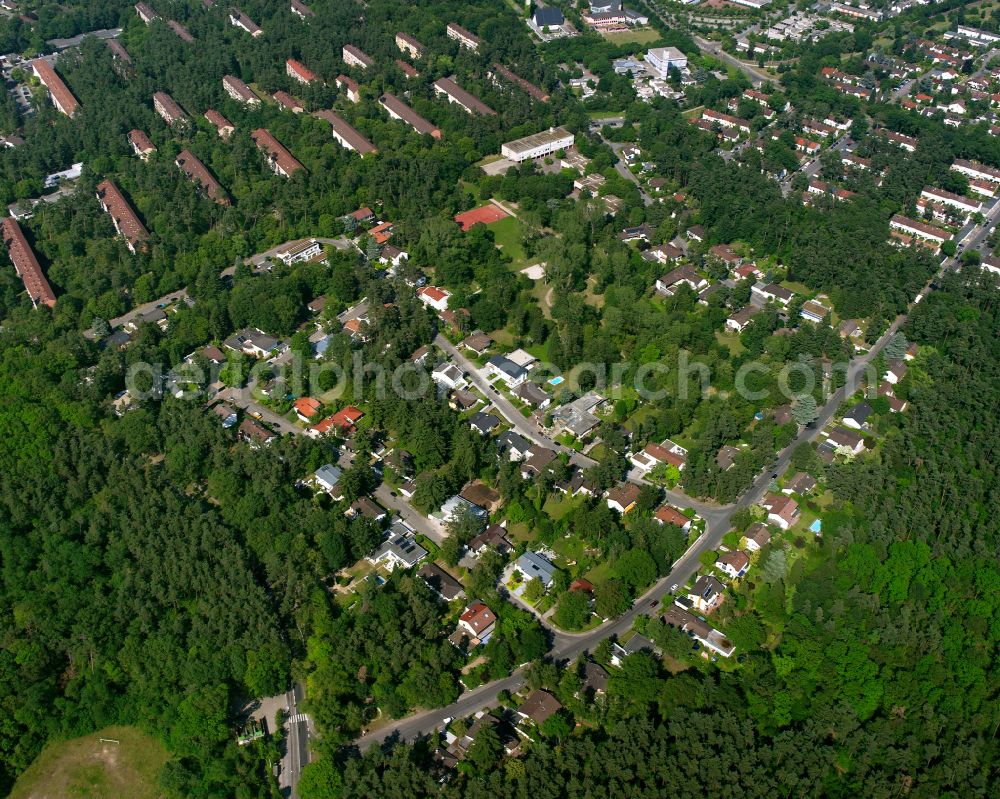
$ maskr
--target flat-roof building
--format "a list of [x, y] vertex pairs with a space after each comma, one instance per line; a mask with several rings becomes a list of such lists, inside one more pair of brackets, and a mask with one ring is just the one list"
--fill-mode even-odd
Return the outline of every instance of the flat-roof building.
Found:
[[360, 133], [332, 110], [322, 110], [314, 113], [313, 116], [325, 120], [330, 124], [333, 138], [345, 148], [362, 155], [378, 153], [376, 147]]
[[563, 127], [556, 127], [509, 142], [502, 144], [501, 153], [505, 158], [518, 163], [554, 153], [562, 149], [566, 149], [573, 145], [575, 136]]
[[646, 65], [661, 77], [667, 77], [670, 68], [681, 70], [687, 67], [688, 60], [686, 55], [676, 47], [651, 48], [645, 55]]
[[387, 93], [381, 96], [379, 100], [380, 104], [392, 118], [400, 120], [411, 126], [418, 133], [430, 135], [437, 139], [441, 139], [441, 133], [438, 128], [418, 114], [411, 108], [394, 95]]
[[137, 215], [121, 191], [112, 181], [105, 179], [96, 186], [96, 195], [103, 210], [110, 215], [116, 232], [124, 238], [127, 247], [133, 254], [140, 250], [146, 250], [149, 234]]
[[2, 220], [2, 238], [15, 269], [23, 284], [35, 308], [41, 305], [52, 307], [56, 304], [55, 296], [47, 280], [35, 255], [17, 222], [10, 217]]

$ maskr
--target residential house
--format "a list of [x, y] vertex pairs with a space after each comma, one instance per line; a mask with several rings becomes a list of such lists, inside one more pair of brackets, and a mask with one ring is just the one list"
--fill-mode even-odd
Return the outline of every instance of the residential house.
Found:
[[469, 420], [469, 424], [472, 429], [481, 435], [488, 435], [497, 429], [500, 424], [500, 420], [493, 414], [481, 412], [476, 412]]
[[339, 481], [342, 474], [342, 469], [332, 464], [323, 464], [314, 474], [313, 480], [317, 487], [330, 495], [333, 499], [338, 500], [343, 498], [342, 493], [338, 486]]
[[495, 628], [497, 617], [487, 605], [481, 602], [475, 602], [468, 606], [459, 618], [458, 625], [459, 631], [467, 634], [473, 646], [487, 643]]
[[635, 634], [625, 643], [614, 642], [612, 645], [611, 664], [617, 667], [621, 667], [625, 659], [631, 655], [643, 651], [655, 651], [655, 647], [652, 641], [640, 634]]
[[773, 301], [785, 306], [789, 304], [794, 295], [791, 291], [777, 284], [773, 283], [765, 285], [761, 281], [752, 287], [752, 293], [765, 302]]
[[807, 494], [816, 488], [817, 482], [813, 477], [804, 472], [796, 472], [793, 476], [782, 489], [782, 493], [789, 494], [793, 493], [802, 496]]
[[830, 309], [814, 300], [804, 302], [800, 310], [800, 317], [805, 320], [815, 323], [821, 323], [826, 317], [830, 313]]
[[835, 450], [845, 450], [852, 454], [857, 455], [864, 451], [865, 447], [863, 437], [843, 427], [836, 427], [827, 434], [827, 441], [834, 446]]
[[362, 517], [376, 522], [380, 522], [387, 518], [387, 512], [378, 504], [368, 497], [364, 496], [353, 501], [345, 513], [346, 516], [351, 519]]
[[549, 406], [551, 402], [551, 398], [538, 384], [525, 380], [513, 389], [512, 393], [528, 405], [536, 409], [543, 410]]
[[856, 320], [852, 319], [846, 319], [838, 327], [839, 335], [843, 338], [853, 338], [862, 334], [862, 331]]
[[212, 407], [212, 412], [219, 418], [224, 429], [229, 429], [236, 425], [238, 418], [238, 414], [236, 408], [230, 404], [225, 402], [220, 402]]
[[481, 330], [477, 330], [473, 332], [461, 342], [461, 346], [478, 356], [482, 356], [493, 344], [492, 338]]
[[709, 281], [700, 275], [691, 267], [691, 266], [685, 265], [676, 268], [655, 281], [655, 288], [658, 293], [669, 296], [675, 294], [680, 285], [686, 285], [693, 291], [698, 292], [709, 286]]
[[676, 526], [685, 532], [689, 531], [693, 521], [685, 515], [678, 509], [670, 505], [663, 505], [654, 513], [654, 519], [661, 524], [671, 524]]
[[448, 362], [442, 362], [432, 370], [431, 376], [433, 381], [439, 386], [447, 390], [451, 390], [463, 388], [468, 384], [464, 372], [455, 365]]
[[843, 424], [848, 427], [858, 430], [867, 429], [867, 421], [873, 412], [872, 406], [865, 402], [860, 402], [851, 408], [843, 417]]
[[561, 703], [551, 694], [546, 691], [539, 689], [533, 691], [517, 709], [517, 713], [523, 720], [532, 722], [535, 726], [540, 726], [559, 711], [562, 707]]
[[525, 369], [515, 364], [503, 355], [495, 355], [488, 360], [483, 370], [490, 381], [498, 379], [504, 383], [509, 389], [513, 389], [520, 385], [527, 380], [528, 374]]
[[277, 435], [259, 423], [252, 419], [245, 419], [239, 426], [238, 435], [240, 440], [250, 444], [252, 447], [256, 447], [269, 444], [277, 439]]
[[716, 463], [722, 471], [729, 471], [735, 464], [735, 459], [740, 453], [740, 449], [729, 445], [724, 445], [718, 452], [716, 456]]
[[464, 593], [461, 583], [434, 563], [428, 563], [423, 565], [417, 573], [428, 585], [434, 591], [446, 601], [450, 602], [461, 597]]
[[630, 456], [631, 463], [645, 474], [647, 474], [659, 465], [673, 466], [682, 471], [687, 461], [683, 454], [661, 444], [648, 443], [643, 450]]
[[497, 441], [497, 446], [501, 454], [506, 454], [509, 460], [513, 462], [519, 461], [526, 457], [531, 447], [531, 443], [515, 431], [509, 429], [499, 437]]
[[747, 328], [751, 320], [761, 309], [753, 305], [748, 305], [731, 315], [726, 321], [726, 328], [735, 332], [740, 333]]
[[515, 567], [524, 577], [526, 582], [537, 578], [547, 590], [554, 582], [554, 577], [557, 571], [556, 567], [544, 556], [528, 549], [517, 559]]
[[437, 311], [442, 311], [447, 310], [450, 293], [443, 289], [433, 286], [424, 286], [417, 291], [418, 298], [425, 304]]
[[773, 494], [767, 494], [764, 499], [762, 504], [768, 511], [768, 522], [776, 525], [783, 530], [787, 530], [797, 522], [800, 514], [797, 501], [788, 496], [781, 496]]
[[482, 401], [478, 395], [471, 391], [456, 389], [449, 396], [449, 407], [457, 412], [462, 413], [472, 409]]
[[556, 460], [557, 456], [555, 451], [536, 445], [532, 445], [528, 451], [526, 459], [522, 464], [521, 471], [521, 475], [523, 479], [532, 479], [544, 473], [552, 471], [552, 463]]
[[454, 495], [447, 500], [438, 511], [430, 514], [430, 517], [441, 524], [448, 524], [461, 514], [466, 512], [471, 513], [483, 520], [487, 519], [488, 515], [487, 510], [481, 507], [459, 495]]
[[150, 155], [157, 150], [145, 132], [137, 129], [133, 129], [127, 134], [128, 141], [136, 155], [140, 157], [143, 161], [147, 161]]
[[223, 342], [223, 346], [230, 350], [258, 358], [262, 358], [271, 355], [279, 344], [278, 340], [255, 328], [244, 328]]
[[883, 377], [884, 380], [891, 384], [896, 385], [907, 375], [908, 367], [904, 360], [891, 360]]
[[320, 401], [311, 397], [301, 397], [296, 399], [293, 405], [297, 418], [304, 423], [309, 423], [319, 412], [322, 406]]
[[687, 597], [693, 607], [702, 612], [708, 614], [715, 610], [725, 600], [725, 586], [717, 579], [709, 575], [701, 575], [697, 579]]
[[360, 102], [360, 87], [357, 81], [345, 75], [339, 75], [335, 81], [335, 85], [340, 89], [344, 91], [348, 100], [354, 103]]
[[734, 551], [721, 554], [715, 564], [716, 568], [721, 570], [732, 579], [741, 579], [749, 568], [749, 558], [746, 553], [739, 551]]
[[760, 522], [756, 522], [749, 527], [744, 534], [743, 540], [743, 544], [746, 550], [750, 552], [755, 552], [759, 551], [770, 542], [771, 535], [766, 525]]
[[639, 486], [630, 482], [625, 482], [609, 490], [606, 494], [606, 499], [608, 507], [624, 515], [631, 511], [639, 498], [641, 490]]
[[604, 398], [595, 392], [589, 392], [567, 404], [556, 408], [552, 413], [552, 426], [555, 433], [566, 432], [577, 438], [584, 438], [600, 425], [600, 419], [594, 414], [605, 402]]
[[475, 557], [480, 557], [488, 550], [492, 549], [500, 554], [505, 555], [513, 551], [513, 546], [506, 536], [506, 531], [504, 527], [495, 524], [487, 527], [485, 531], [471, 539], [467, 547], [469, 553]]
[[664, 623], [686, 634], [708, 650], [722, 657], [730, 657], [736, 649], [733, 643], [720, 632], [676, 603], [666, 610], [662, 618]]
[[397, 523], [390, 532], [389, 538], [373, 553], [367, 557], [370, 562], [378, 566], [382, 566], [391, 572], [398, 567], [405, 569], [411, 568], [421, 561], [429, 552], [417, 543], [411, 530], [404, 527], [401, 523]]

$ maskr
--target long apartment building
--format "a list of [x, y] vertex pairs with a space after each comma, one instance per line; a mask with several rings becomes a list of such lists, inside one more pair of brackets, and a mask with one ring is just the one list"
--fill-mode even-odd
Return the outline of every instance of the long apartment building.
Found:
[[451, 78], [445, 77], [434, 82], [434, 89], [435, 93], [446, 97], [450, 103], [458, 105], [471, 114], [483, 116], [495, 116], [496, 112], [473, 95], [461, 87]]
[[951, 166], [951, 170], [964, 174], [972, 178], [988, 181], [992, 183], [1000, 183], [1000, 170], [988, 166], [975, 161], [963, 159], [956, 159]]
[[317, 118], [325, 120], [330, 124], [333, 138], [345, 148], [362, 156], [377, 153], [377, 148], [359, 132], [338, 115], [331, 110], [321, 110], [312, 114]]
[[205, 192], [209, 198], [218, 204], [229, 205], [230, 201], [221, 185], [204, 164], [189, 150], [185, 149], [180, 152], [175, 159], [175, 163], [182, 172]]
[[413, 58], [418, 59], [422, 57], [426, 50], [424, 46], [413, 37], [408, 34], [400, 32], [395, 35], [395, 43], [401, 52], [407, 53]]
[[508, 68], [496, 62], [493, 66], [492, 76], [495, 83], [500, 86], [500, 81], [496, 79], [499, 76], [516, 85], [528, 94], [533, 98], [541, 102], [548, 102], [549, 96], [542, 89], [516, 74]]
[[462, 26], [456, 23], [449, 23], [446, 28], [446, 33], [448, 37], [459, 42], [464, 47], [473, 51], [477, 51], [480, 44], [480, 39]]
[[921, 193], [921, 197], [932, 203], [942, 204], [953, 208], [965, 214], [974, 214], [982, 211], [982, 202], [938, 188], [925, 186]]
[[940, 244], [953, 238], [950, 232], [934, 226], [897, 214], [891, 218], [890, 227], [894, 230], [901, 232], [906, 235]]
[[286, 60], [286, 73], [295, 80], [303, 84], [308, 85], [315, 83], [322, 83], [321, 79], [313, 72], [296, 59], [290, 58]]
[[205, 119], [211, 123], [215, 127], [221, 139], [228, 140], [231, 135], [235, 131], [235, 127], [231, 121], [215, 109], [207, 109], [204, 115]]
[[110, 215], [116, 232], [124, 238], [127, 247], [133, 254], [140, 250], [146, 251], [149, 234], [137, 215], [121, 191], [112, 181], [106, 179], [96, 186], [97, 198], [103, 210]]
[[139, 129], [132, 129], [127, 135], [127, 139], [134, 153], [144, 161], [147, 161], [151, 154], [158, 150], [145, 132]]
[[237, 27], [256, 38], [263, 34], [263, 30], [244, 13], [238, 9], [233, 8], [230, 12], [229, 17], [231, 25]]
[[290, 7], [291, 12], [305, 20], [316, 16], [309, 6], [299, 0], [291, 0]]
[[58, 111], [72, 118], [81, 105], [70, 90], [48, 62], [43, 59], [35, 59], [31, 64], [33, 73], [49, 92], [53, 104]]
[[265, 154], [269, 167], [277, 174], [285, 177], [289, 177], [300, 170], [306, 169], [269, 131], [263, 128], [258, 128], [251, 133], [251, 137], [260, 150]]
[[178, 103], [166, 92], [159, 91], [154, 93], [153, 98], [153, 102], [154, 108], [167, 124], [172, 127], [185, 124], [190, 121], [188, 116]]
[[2, 222], [2, 238], [15, 269], [36, 309], [40, 304], [52, 308], [56, 302], [55, 296], [33, 251], [27, 241], [17, 221], [11, 218], [5, 218]]
[[354, 45], [348, 44], [342, 48], [342, 59], [346, 64], [362, 69], [366, 69], [374, 65], [374, 60]]
[[379, 97], [379, 103], [391, 117], [404, 122], [413, 128], [417, 133], [430, 135], [437, 139], [441, 139], [441, 131], [394, 95], [387, 93]]
[[227, 94], [233, 99], [243, 104], [256, 107], [260, 105], [260, 99], [250, 88], [244, 81], [237, 77], [231, 75], [227, 75], [222, 78], [223, 87]]
[[134, 7], [137, 14], [141, 21], [148, 25], [161, 18], [159, 16], [151, 6], [144, 2], [138, 2]]

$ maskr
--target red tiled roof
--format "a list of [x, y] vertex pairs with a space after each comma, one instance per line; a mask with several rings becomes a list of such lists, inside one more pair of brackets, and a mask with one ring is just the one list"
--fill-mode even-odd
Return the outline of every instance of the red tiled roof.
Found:
[[318, 76], [300, 62], [292, 58], [286, 59], [286, 69], [296, 78], [305, 83], [309, 83], [320, 80]]
[[33, 70], [38, 78], [49, 91], [55, 104], [60, 111], [68, 116], [72, 117], [81, 105], [63, 81], [48, 62], [42, 59], [37, 59], [31, 63]]
[[385, 93], [378, 99], [381, 105], [394, 116], [408, 124], [419, 133], [429, 135], [440, 140], [441, 132], [438, 128], [418, 114], [411, 108], [393, 94]]
[[420, 296], [425, 296], [435, 302], [441, 301], [449, 296], [448, 292], [434, 286], [424, 286], [417, 291]]
[[655, 512], [654, 517], [663, 524], [671, 524], [682, 528], [692, 521], [677, 509], [669, 505], [664, 505]]
[[217, 128], [220, 135], [223, 135], [223, 130], [226, 128], [230, 128], [234, 129], [234, 125], [223, 115], [215, 109], [209, 109], [204, 113], [205, 118]]
[[104, 208], [112, 218], [118, 231], [129, 243], [132, 249], [140, 249], [149, 237], [148, 232], [118, 187], [112, 182], [106, 179], [97, 185], [96, 189], [98, 198]]
[[355, 406], [346, 406], [331, 416], [332, 423], [341, 428], [350, 428], [365, 415], [363, 412]]
[[13, 218], [4, 218], [2, 222], [2, 238], [17, 273], [21, 278], [25, 288], [34, 306], [41, 304], [52, 307], [56, 304], [55, 296], [46, 278], [34, 253], [24, 236], [19, 224]]
[[317, 399], [310, 397], [301, 397], [296, 400], [294, 404], [295, 410], [301, 415], [309, 419], [320, 411], [321, 403]]
[[535, 99], [544, 102], [548, 101], [549, 95], [545, 93], [538, 87], [526, 80], [520, 77], [506, 67], [498, 63], [493, 64], [494, 71], [509, 81], [516, 84], [523, 90]]
[[137, 129], [133, 129], [128, 133], [127, 137], [130, 143], [137, 148], [142, 153], [155, 151], [156, 148], [151, 141], [148, 136], [144, 131]]

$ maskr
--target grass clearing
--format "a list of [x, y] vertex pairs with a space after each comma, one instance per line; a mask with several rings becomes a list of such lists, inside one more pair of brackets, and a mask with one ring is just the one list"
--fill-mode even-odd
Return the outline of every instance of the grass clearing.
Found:
[[605, 40], [617, 44], [630, 42], [640, 44], [649, 44], [660, 39], [660, 33], [652, 28], [639, 28], [639, 29], [617, 32], [607, 32], [601, 33]]
[[[157, 774], [169, 757], [162, 743], [133, 727], [107, 727], [88, 736], [49, 744], [17, 781], [10, 795], [10, 799], [121, 799], [159, 799], [163, 795], [157, 785]], [[116, 740], [118, 744], [100, 742], [102, 738]]]
[[715, 336], [720, 345], [728, 349], [732, 357], [737, 357], [743, 353], [745, 349], [738, 334], [728, 334], [720, 331], [716, 331]]
[[495, 244], [500, 250], [512, 259], [511, 269], [519, 271], [529, 265], [526, 256], [523, 245], [524, 231], [522, 223], [515, 217], [509, 216], [488, 226], [494, 237]]

